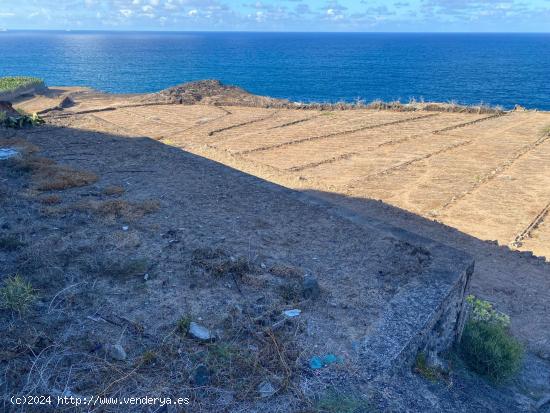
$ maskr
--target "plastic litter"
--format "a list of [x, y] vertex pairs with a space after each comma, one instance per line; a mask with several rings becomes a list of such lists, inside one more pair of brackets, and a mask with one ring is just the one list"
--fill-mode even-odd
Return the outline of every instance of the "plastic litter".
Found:
[[293, 310], [289, 310], [283, 311], [283, 315], [287, 316], [285, 317], [293, 318], [298, 316], [301, 314], [301, 310], [299, 309], [291, 309]]

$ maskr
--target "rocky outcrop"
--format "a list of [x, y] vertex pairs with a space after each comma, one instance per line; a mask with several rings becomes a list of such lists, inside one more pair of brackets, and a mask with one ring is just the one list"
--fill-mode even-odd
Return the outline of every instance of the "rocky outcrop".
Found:
[[241, 88], [234, 86], [225, 85], [217, 80], [204, 80], [200, 81], [186, 83], [160, 91], [161, 92], [140, 96], [136, 100], [141, 103], [176, 104], [183, 104], [187, 105], [198, 104], [205, 104], [231, 106], [237, 105], [258, 107], [267, 106], [274, 106], [288, 104], [289, 102], [285, 100], [276, 99], [252, 94]]

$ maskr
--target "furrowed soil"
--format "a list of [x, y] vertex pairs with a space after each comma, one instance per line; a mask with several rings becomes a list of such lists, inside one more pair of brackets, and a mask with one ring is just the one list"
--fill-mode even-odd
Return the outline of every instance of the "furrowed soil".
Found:
[[[109, 379], [120, 392], [157, 386], [159, 391], [170, 386], [145, 370], [146, 364], [120, 367], [88, 351], [118, 334], [131, 349], [130, 359], [137, 360], [151, 350], [176, 384], [180, 382], [205, 409], [218, 405], [232, 411], [245, 406], [261, 409], [250, 395], [268, 374], [275, 385], [290, 390], [295, 372], [288, 369], [309, 356], [290, 350], [324, 342], [327, 350], [352, 351], [343, 344], [369, 330], [369, 324], [350, 328], [356, 318], [354, 302], [374, 319], [382, 305], [399, 290], [400, 283], [381, 278], [367, 279], [355, 289], [356, 278], [345, 276], [364, 266], [372, 273], [383, 271], [390, 261], [395, 281], [418, 263], [401, 260], [399, 245], [337, 222], [317, 211], [298, 208], [281, 197], [280, 204], [265, 211], [248, 211], [245, 205], [260, 205], [264, 192], [247, 189], [247, 180], [199, 160], [205, 158], [283, 186], [309, 194], [466, 251], [477, 260], [471, 291], [511, 316], [513, 333], [529, 348], [526, 366], [516, 387], [497, 389], [464, 372], [453, 388], [426, 384], [415, 375], [373, 391], [369, 398], [384, 411], [530, 411], [533, 402], [550, 390], [548, 364], [550, 353], [550, 114], [536, 111], [497, 113], [444, 112], [428, 110], [322, 109], [292, 109], [282, 104], [245, 98], [241, 105], [213, 97], [206, 103], [191, 93], [192, 104], [170, 104], [162, 97], [107, 95], [88, 90], [58, 88], [54, 95], [21, 100], [17, 107], [46, 112], [46, 125], [28, 131], [2, 132], [5, 139], [19, 139], [26, 153], [50, 159], [68, 170], [52, 173], [75, 185], [60, 193], [40, 190], [41, 175], [48, 167], [26, 166], [31, 172], [11, 177], [6, 192], [16, 191], [10, 211], [9, 231], [18, 235], [31, 227], [44, 246], [37, 251], [9, 251], [9, 270], [28, 267], [39, 287], [49, 292], [62, 291], [44, 309], [58, 317], [58, 334], [73, 334], [61, 328], [66, 316], [92, 307], [87, 324], [104, 323], [95, 337], [77, 337], [87, 358], [78, 367], [94, 366], [99, 375], [92, 383], [79, 382], [82, 388], [108, 392]], [[238, 400], [229, 400], [223, 387], [203, 394], [176, 373], [202, 363], [215, 363], [185, 340], [189, 357], [171, 361], [182, 346], [176, 330], [179, 317], [199, 316], [217, 328], [230, 326], [236, 344], [250, 346], [270, 362], [262, 367], [263, 374], [251, 373], [252, 380], [238, 383]], [[302, 342], [295, 340], [301, 323], [286, 323], [275, 338], [242, 338], [242, 327], [254, 336], [257, 320], [249, 320], [251, 312], [263, 323], [278, 324], [276, 314], [295, 305], [297, 298], [286, 287], [307, 273], [324, 271], [325, 289], [342, 291], [308, 307], [319, 335]], [[66, 355], [52, 350], [28, 320], [23, 336], [8, 345], [5, 361], [25, 353], [20, 343], [33, 340], [32, 351], [40, 353], [30, 390], [38, 386], [48, 363], [66, 362]], [[60, 250], [71, 268], [60, 285], [40, 285], [40, 279], [59, 271], [50, 262], [60, 260], [49, 253]], [[280, 398], [280, 409], [267, 411], [314, 411], [305, 394]], [[97, 183], [87, 174], [81, 186], [65, 177], [75, 170], [97, 175]], [[216, 348], [214, 353], [242, 362], [241, 369], [252, 368], [242, 356]], [[191, 304], [183, 314], [175, 313], [181, 302], [210, 302], [206, 309]], [[131, 281], [122, 285], [99, 274], [112, 272]], [[68, 369], [52, 379], [62, 392]], [[98, 281], [81, 280], [81, 271], [98, 273]], [[211, 380], [234, 380], [235, 371], [229, 370]], [[345, 340], [331, 334], [335, 316]], [[250, 302], [243, 312], [236, 298], [244, 293]], [[201, 189], [203, 173], [213, 177], [208, 187]], [[69, 95], [72, 106], [54, 110]], [[224, 211], [214, 217], [213, 204], [223, 205]], [[20, 210], [34, 211], [21, 220]], [[97, 244], [105, 246], [97, 261]], [[155, 336], [142, 338], [140, 328]], [[13, 370], [28, 368], [16, 361]], [[315, 389], [316, 376], [308, 382]]]

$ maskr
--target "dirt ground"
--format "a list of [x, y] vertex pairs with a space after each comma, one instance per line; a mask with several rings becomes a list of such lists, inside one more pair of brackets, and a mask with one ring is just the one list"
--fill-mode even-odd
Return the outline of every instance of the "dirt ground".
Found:
[[75, 95], [76, 105], [55, 116], [65, 117], [72, 113], [89, 112], [87, 116], [72, 120], [74, 128], [103, 131], [128, 136], [147, 136], [159, 141], [220, 162], [291, 188], [302, 190], [425, 235], [471, 253], [476, 259], [477, 268], [473, 282], [473, 292], [496, 303], [499, 308], [512, 316], [514, 331], [526, 340], [532, 350], [550, 355], [550, 266], [519, 251], [531, 251], [538, 257], [550, 257], [550, 168], [550, 112], [514, 111], [502, 115], [419, 111], [409, 112], [368, 110], [333, 111], [274, 109], [249, 107], [202, 105], [136, 105], [133, 97], [93, 94], [85, 91]]
[[[230, 186], [222, 166], [200, 160], [206, 158], [290, 188], [297, 189], [469, 252], [477, 259], [472, 290], [511, 316], [513, 330], [531, 349], [526, 375], [535, 373], [534, 384], [518, 398], [506, 389], [496, 390], [474, 379], [458, 382], [453, 389], [425, 386], [416, 376], [390, 385], [373, 396], [384, 411], [530, 411], [529, 397], [538, 398], [549, 389], [545, 360], [550, 360], [550, 264], [521, 251], [529, 251], [548, 258], [550, 179], [550, 137], [544, 129], [550, 124], [550, 114], [539, 112], [512, 112], [504, 115], [421, 111], [410, 112], [367, 110], [336, 111], [275, 109], [235, 106], [142, 104], [132, 96], [112, 96], [81, 89], [54, 88], [58, 91], [45, 98], [22, 99], [17, 106], [30, 111], [46, 110], [44, 126], [15, 136], [43, 149], [39, 154], [76, 170], [85, 170], [97, 175], [99, 181], [62, 192], [58, 200], [36, 192], [36, 182], [20, 176], [11, 191], [23, 191], [9, 211], [16, 218], [22, 210], [33, 211], [11, 226], [9, 231], [39, 237], [46, 252], [59, 251], [66, 261], [65, 278], [57, 285], [39, 285], [45, 268], [50, 276], [60, 270], [47, 264], [60, 259], [47, 254], [31, 255], [22, 261], [11, 253], [10, 269], [24, 265], [35, 272], [35, 282], [51, 295], [64, 291], [43, 308], [56, 316], [59, 324], [54, 328], [30, 320], [18, 343], [10, 343], [10, 351], [21, 354], [21, 341], [34, 340], [31, 351], [45, 353], [36, 369], [37, 387], [48, 363], [67, 363], [67, 357], [83, 357], [73, 368], [84, 371], [93, 365], [99, 377], [91, 382], [77, 382], [73, 389], [103, 389], [112, 377], [121, 395], [129, 386], [152, 387], [153, 370], [183, 351], [188, 354], [161, 371], [199, 400], [206, 396], [188, 384], [197, 364], [210, 362], [188, 340], [181, 343], [176, 329], [182, 301], [191, 314], [216, 330], [225, 323], [242, 326], [240, 316], [255, 313], [262, 323], [278, 323], [277, 314], [293, 305], [293, 298], [280, 289], [287, 279], [328, 268], [324, 289], [343, 283], [350, 287], [305, 308], [312, 313], [318, 312], [316, 342], [350, 355], [350, 338], [362, 334], [354, 330], [339, 331], [345, 340], [328, 341], [335, 320], [355, 320], [352, 303], [372, 303], [368, 310], [374, 320], [381, 304], [400, 287], [381, 280], [367, 280], [359, 290], [347, 275], [366, 264], [374, 272], [384, 271], [392, 245], [333, 221], [319, 212], [296, 209], [282, 197], [278, 205], [260, 215], [245, 206], [262, 204], [262, 191], [250, 191], [250, 182], [237, 176]], [[116, 336], [126, 345], [131, 365], [122, 367], [96, 355], [94, 348]], [[120, 273], [140, 273], [122, 286], [105, 276], [83, 289], [80, 271], [102, 272], [106, 265]], [[277, 362], [242, 385], [245, 395], [257, 386], [267, 371], [275, 385], [286, 384], [288, 370]], [[245, 406], [219, 387], [202, 407], [208, 411], [209, 402], [235, 412]], [[284, 325], [281, 343], [290, 335], [289, 348], [308, 346], [294, 340], [301, 323]], [[61, 352], [50, 349], [52, 333], [81, 346]], [[235, 285], [233, 265], [242, 258], [255, 264], [243, 271], [245, 283]], [[281, 412], [309, 405], [303, 397], [280, 400]], [[271, 360], [273, 346], [251, 339], [245, 343]], [[64, 323], [86, 324], [86, 336], [71, 337]], [[273, 295], [255, 297], [255, 281], [274, 286]], [[147, 272], [120, 267], [120, 256], [139, 267], [143, 257], [147, 260]], [[252, 300], [244, 307], [230, 297], [239, 295], [239, 289], [250, 289]], [[53, 381], [62, 393], [63, 383], [72, 373], [66, 367]], [[89, 261], [98, 252], [91, 245], [105, 245], [102, 262]], [[307, 354], [284, 353], [284, 360], [307, 360]], [[142, 362], [149, 350], [161, 357], [151, 365]], [[333, 262], [316, 262], [325, 250], [330, 250]], [[68, 95], [74, 103], [62, 110], [54, 110]], [[406, 262], [391, 274], [402, 277], [411, 263]], [[213, 277], [214, 271], [230, 267], [222, 278]], [[70, 248], [59, 248], [57, 230]], [[90, 306], [96, 310], [83, 320], [81, 312]], [[217, 177], [205, 187], [201, 175]], [[313, 389], [320, 381], [314, 375], [308, 383]], [[202, 309], [192, 303], [206, 301], [212, 304]], [[159, 378], [155, 390], [168, 391]], [[219, 216], [212, 215], [213, 207], [225, 209]], [[401, 253], [388, 260], [399, 263]], [[39, 229], [33, 213], [41, 216]], [[310, 244], [306, 251], [296, 246]], [[342, 267], [344, 257], [352, 261]], [[219, 318], [229, 313], [231, 320]], [[254, 408], [262, 410], [256, 399]]]

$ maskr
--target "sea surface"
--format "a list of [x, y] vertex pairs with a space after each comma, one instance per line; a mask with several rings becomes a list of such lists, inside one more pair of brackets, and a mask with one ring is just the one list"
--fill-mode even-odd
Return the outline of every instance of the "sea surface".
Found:
[[412, 98], [436, 101], [455, 101], [468, 104], [486, 103], [511, 108], [517, 103], [529, 108], [550, 109], [550, 34], [404, 34], [310, 33], [85, 32], [0, 31], [0, 76], [15, 75], [29, 75], [44, 78], [48, 85], [83, 85], [110, 92], [125, 93], [152, 92], [187, 81], [210, 78], [240, 86], [254, 93], [301, 101], [407, 100]]

